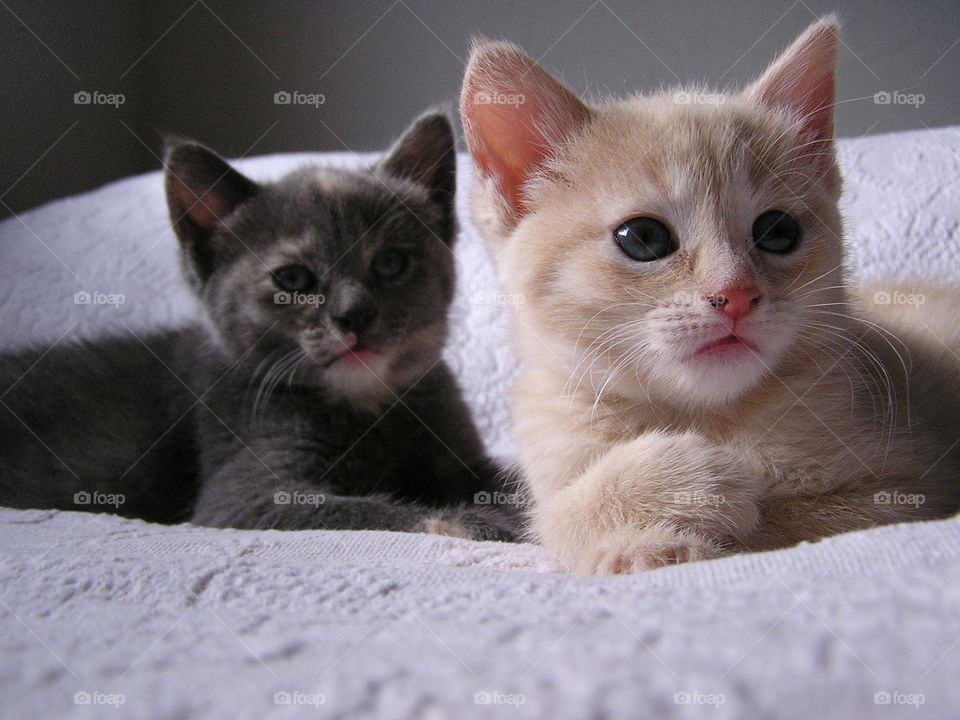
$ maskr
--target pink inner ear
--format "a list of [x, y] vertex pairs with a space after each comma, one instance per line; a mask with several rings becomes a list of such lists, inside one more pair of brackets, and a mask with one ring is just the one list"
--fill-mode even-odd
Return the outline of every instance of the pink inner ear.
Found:
[[523, 195], [523, 186], [543, 165], [548, 156], [572, 133], [589, 118], [589, 110], [572, 94], [513, 46], [494, 43], [480, 48], [475, 52], [466, 76], [462, 96], [461, 109], [469, 148], [482, 173], [496, 182], [499, 191], [517, 217], [521, 217], [528, 211]]
[[204, 195], [200, 190], [195, 191], [184, 183], [178, 180], [175, 184], [173, 192], [177, 200], [178, 205], [192, 222], [202, 228], [212, 230], [222, 225], [222, 217], [229, 212], [225, 203], [214, 193], [208, 192]]
[[[497, 182], [501, 193], [518, 215], [523, 215], [525, 211], [522, 188], [531, 173], [542, 164], [551, 148], [537, 132], [533, 118], [529, 116], [517, 117], [518, 113], [506, 111], [495, 105], [473, 105], [471, 123], [476, 130], [475, 142], [472, 146], [474, 157], [484, 174], [494, 178]], [[533, 115], [539, 115], [535, 109], [526, 108]]]
[[799, 80], [789, 77], [781, 78], [783, 86], [770, 88], [760, 97], [761, 101], [770, 106], [786, 107], [801, 117], [802, 133], [820, 140], [830, 140], [833, 136], [833, 110], [835, 98], [835, 81], [834, 76], [832, 72], [828, 74], [819, 74], [812, 77], [804, 77]]
[[801, 117], [803, 134], [818, 140], [829, 141], [834, 137], [833, 108], [835, 101], [835, 75], [839, 26], [832, 20], [825, 20], [814, 24], [789, 47], [748, 91], [748, 96], [769, 107], [787, 109]]

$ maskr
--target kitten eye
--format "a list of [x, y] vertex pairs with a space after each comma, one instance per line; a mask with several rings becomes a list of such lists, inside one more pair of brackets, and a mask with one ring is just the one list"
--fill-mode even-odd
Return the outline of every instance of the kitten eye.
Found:
[[276, 285], [283, 290], [290, 292], [301, 292], [312, 288], [317, 284], [317, 279], [314, 273], [303, 265], [290, 265], [277, 269], [272, 273]]
[[752, 230], [754, 244], [760, 250], [775, 254], [784, 254], [793, 250], [799, 241], [801, 233], [800, 225], [787, 213], [779, 210], [770, 210], [762, 214], [755, 220]]
[[615, 240], [622, 251], [633, 260], [647, 262], [664, 258], [677, 250], [677, 245], [667, 227], [661, 222], [655, 219], [647, 217], [635, 217], [625, 222], [614, 231]]
[[377, 254], [373, 259], [371, 266], [374, 273], [378, 278], [388, 281], [395, 280], [404, 274], [410, 266], [410, 259], [408, 255], [400, 250], [390, 249]]

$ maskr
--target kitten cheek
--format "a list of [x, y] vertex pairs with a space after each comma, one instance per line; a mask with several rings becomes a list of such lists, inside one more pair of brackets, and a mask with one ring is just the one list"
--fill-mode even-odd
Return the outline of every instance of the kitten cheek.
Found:
[[446, 337], [446, 328], [445, 323], [432, 323], [411, 331], [391, 343], [391, 369], [398, 371], [404, 371], [430, 365], [441, 355]]

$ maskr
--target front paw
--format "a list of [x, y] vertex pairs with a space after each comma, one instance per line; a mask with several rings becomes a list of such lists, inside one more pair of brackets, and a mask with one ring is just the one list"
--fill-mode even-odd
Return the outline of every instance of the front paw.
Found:
[[546, 544], [564, 553], [583, 544], [601, 532], [622, 526], [647, 527], [662, 522], [721, 543], [749, 536], [760, 522], [759, 501], [763, 491], [763, 468], [739, 447], [714, 443], [694, 432], [677, 433], [652, 432], [612, 448], [578, 478], [550, 496], [541, 499], [535, 520], [538, 531]]
[[676, 564], [720, 557], [725, 552], [718, 544], [705, 538], [694, 531], [678, 529], [670, 525], [661, 523], [646, 527], [622, 527], [604, 534], [595, 542], [587, 546], [575, 560], [574, 570], [580, 574], [595, 575], [611, 575], [636, 573]]

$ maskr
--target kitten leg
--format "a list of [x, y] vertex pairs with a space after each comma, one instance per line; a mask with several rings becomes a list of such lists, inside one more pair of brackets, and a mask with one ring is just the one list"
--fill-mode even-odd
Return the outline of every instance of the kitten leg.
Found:
[[427, 533], [483, 541], [516, 542], [522, 534], [522, 522], [519, 513], [511, 513], [498, 508], [450, 508], [446, 509], [429, 511], [421, 531]]
[[521, 537], [526, 516], [521, 494], [517, 491], [519, 480], [510, 470], [499, 468], [484, 457], [471, 463], [469, 467], [458, 461], [438, 464], [437, 472], [449, 494], [446, 502], [451, 506], [429, 526], [428, 532], [457, 537], [468, 537], [479, 540], [488, 539], [516, 540]]
[[[223, 528], [301, 530], [314, 529], [385, 530], [408, 532], [424, 531], [428, 514], [412, 506], [396, 504], [382, 497], [347, 497], [321, 493], [317, 487], [283, 482], [275, 487], [268, 482], [261, 482], [255, 487], [240, 489], [236, 483], [224, 484], [223, 493], [207, 484], [202, 490], [191, 519], [194, 524]], [[230, 502], [224, 502], [222, 495], [228, 493], [235, 496]], [[215, 478], [209, 482], [216, 484], [219, 480]]]
[[[312, 529], [381, 530], [451, 534], [472, 539], [510, 541], [517, 537], [510, 520], [493, 511], [453, 508], [434, 508], [414, 503], [403, 503], [379, 496], [347, 496], [325, 493], [321, 487], [284, 475], [273, 477], [244, 449], [203, 482], [191, 521], [199, 525], [248, 529], [272, 529], [299, 530]], [[299, 463], [291, 462], [289, 467], [297, 467]]]
[[534, 527], [545, 545], [573, 569], [584, 573], [629, 572], [689, 560], [718, 556], [732, 539], [747, 537], [759, 523], [758, 499], [764, 487], [762, 467], [738, 448], [712, 443], [696, 433], [654, 432], [614, 447], [568, 486], [552, 494], [534, 510]]
[[766, 499], [761, 505], [761, 521], [755, 531], [748, 537], [738, 541], [739, 549], [746, 551], [775, 549], [789, 547], [803, 541], [812, 541], [841, 533], [894, 523], [947, 517], [956, 511], [956, 501], [951, 490], [936, 482], [924, 483], [913, 480], [898, 481], [894, 479], [869, 477], [848, 485], [841, 489], [818, 495]]

